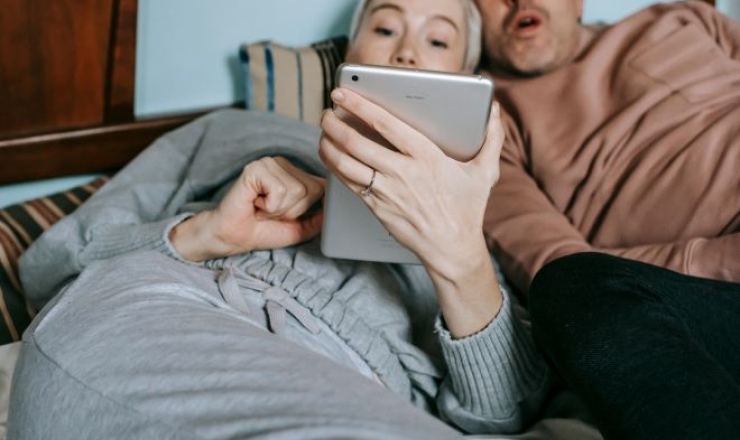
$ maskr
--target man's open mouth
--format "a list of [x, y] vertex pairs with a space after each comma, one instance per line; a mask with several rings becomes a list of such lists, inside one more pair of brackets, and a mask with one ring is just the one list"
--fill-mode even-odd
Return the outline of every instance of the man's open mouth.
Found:
[[539, 24], [539, 20], [537, 18], [533, 17], [525, 17], [520, 20], [517, 24], [519, 28], [525, 28], [535, 26]]
[[520, 11], [513, 17], [510, 27], [514, 34], [521, 36], [529, 35], [537, 30], [543, 22], [543, 20], [541, 16], [535, 12], [531, 11]]

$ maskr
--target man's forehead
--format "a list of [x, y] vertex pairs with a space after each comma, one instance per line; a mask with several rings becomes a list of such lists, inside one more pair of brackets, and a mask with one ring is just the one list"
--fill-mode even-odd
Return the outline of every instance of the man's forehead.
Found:
[[586, 0], [474, 0], [477, 5], [482, 8], [482, 7], [496, 5], [513, 6], [517, 5], [521, 7], [523, 6], [542, 7], [570, 4], [577, 5], [583, 5]]

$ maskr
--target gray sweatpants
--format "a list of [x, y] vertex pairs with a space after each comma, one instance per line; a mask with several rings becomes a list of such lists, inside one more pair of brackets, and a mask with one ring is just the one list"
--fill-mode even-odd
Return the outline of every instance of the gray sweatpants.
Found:
[[[324, 330], [320, 321], [313, 321], [275, 292], [268, 293], [257, 284], [252, 295], [235, 298], [227, 285], [252, 281], [238, 277], [229, 278], [201, 267], [182, 272], [182, 264], [155, 253], [149, 253], [150, 265], [142, 264], [141, 253], [93, 263], [71, 286], [44, 309], [24, 335], [21, 355], [13, 382], [8, 439], [228, 439], [259, 438], [282, 439], [452, 439], [461, 435], [380, 384], [361, 359], [351, 354], [333, 332]], [[279, 328], [280, 337], [264, 328]]]

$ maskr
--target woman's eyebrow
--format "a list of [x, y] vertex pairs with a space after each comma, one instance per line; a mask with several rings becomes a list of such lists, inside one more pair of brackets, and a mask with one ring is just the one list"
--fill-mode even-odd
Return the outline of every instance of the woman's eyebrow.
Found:
[[439, 14], [441, 15], [436, 15], [431, 17], [430, 20], [441, 20], [446, 22], [449, 24], [459, 33], [460, 31], [459, 25], [455, 23], [452, 19], [444, 15]]
[[375, 6], [370, 10], [370, 14], [372, 14], [382, 9], [390, 9], [395, 10], [399, 12], [404, 12], [402, 8], [398, 5], [391, 3], [382, 3], [380, 4]]
[[[371, 15], [380, 10], [385, 9], [389, 9], [397, 11], [401, 13], [405, 12], [402, 7], [396, 4], [390, 3], [382, 3], [375, 6], [370, 10], [369, 14]], [[452, 19], [442, 14], [438, 14], [431, 17], [429, 21], [437, 19], [444, 21], [448, 23], [458, 32], [460, 32], [459, 25], [455, 23]]]

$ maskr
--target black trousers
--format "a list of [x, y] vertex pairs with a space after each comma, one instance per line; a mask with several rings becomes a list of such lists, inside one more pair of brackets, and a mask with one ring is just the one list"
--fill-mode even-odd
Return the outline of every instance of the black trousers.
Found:
[[581, 253], [558, 259], [545, 266], [535, 278], [530, 289], [529, 298], [533, 335], [539, 348], [568, 387], [590, 406], [596, 422], [606, 439], [692, 440], [703, 439], [740, 439], [740, 284], [722, 282], [685, 276], [659, 267], [597, 253]]

